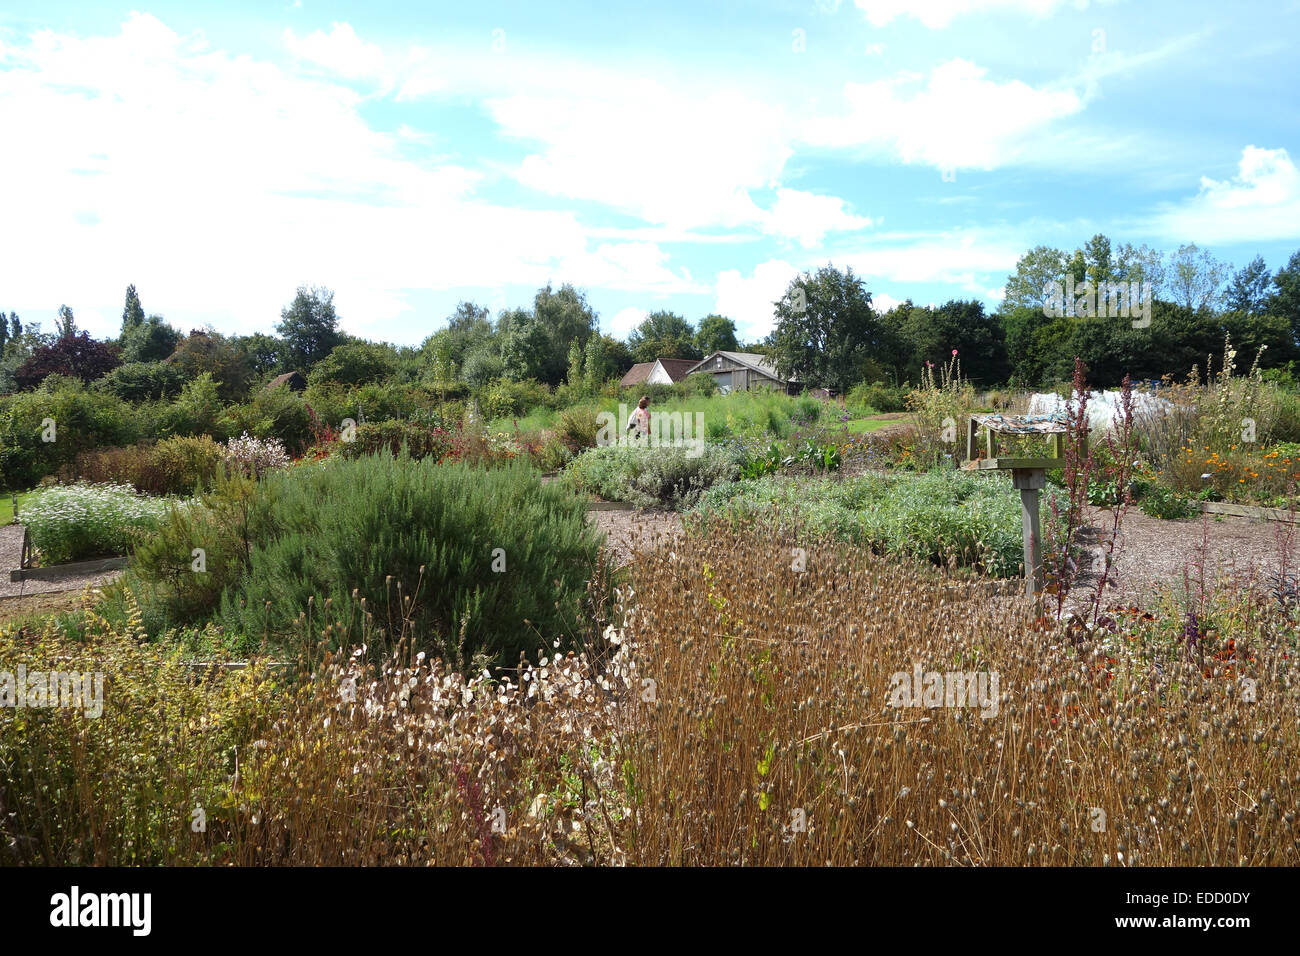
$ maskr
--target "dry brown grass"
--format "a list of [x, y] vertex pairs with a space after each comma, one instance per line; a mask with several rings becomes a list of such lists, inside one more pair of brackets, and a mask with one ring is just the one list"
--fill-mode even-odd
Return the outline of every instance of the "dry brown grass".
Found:
[[[1076, 645], [1007, 588], [853, 550], [807, 543], [806, 571], [792, 571], [791, 543], [719, 528], [639, 555], [604, 645], [495, 676], [462, 677], [426, 660], [395, 658], [375, 667], [362, 655], [332, 659], [288, 685], [264, 669], [194, 680], [161, 648], [136, 643], [129, 632], [77, 650], [84, 664], [112, 655], [102, 719], [33, 710], [0, 719], [0, 808], [20, 813], [0, 820], [0, 857], [12, 862], [485, 865], [573, 864], [712, 865], [1296, 865], [1300, 790], [1294, 634], [1260, 628], [1241, 638], [1231, 666], [1184, 658], [1181, 647], [1143, 636], [1119, 648]], [[890, 676], [919, 664], [926, 671], [997, 672], [1000, 693], [995, 717], [959, 707], [891, 708]], [[55, 646], [0, 643], [0, 669], [50, 656]], [[1244, 701], [1236, 680], [1244, 673], [1257, 683], [1257, 702]], [[205, 808], [206, 830], [191, 827], [194, 806]], [[1105, 813], [1105, 829], [1093, 830], [1094, 807]]]

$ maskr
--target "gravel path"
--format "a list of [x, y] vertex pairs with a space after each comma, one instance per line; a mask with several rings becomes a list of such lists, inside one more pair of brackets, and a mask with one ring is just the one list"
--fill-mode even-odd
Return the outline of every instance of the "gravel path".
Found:
[[87, 584], [99, 586], [115, 580], [122, 572], [114, 571], [91, 574], [82, 573], [64, 575], [52, 580], [32, 580], [13, 582], [9, 580], [9, 571], [20, 567], [22, 550], [23, 530], [21, 525], [0, 525], [0, 599], [45, 593], [82, 590]]

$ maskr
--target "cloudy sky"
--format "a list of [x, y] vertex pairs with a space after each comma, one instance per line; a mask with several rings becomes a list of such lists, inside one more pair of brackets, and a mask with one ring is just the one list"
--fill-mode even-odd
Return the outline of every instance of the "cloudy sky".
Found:
[[1259, 252], [1276, 269], [1300, 244], [1299, 0], [1233, 3], [1148, 0], [665, 0], [659, 3], [329, 2], [322, 0], [167, 0], [135, 8], [102, 1], [8, 0], [0, 13], [0, 304], [49, 329], [62, 302], [96, 335], [117, 333], [126, 283], [136, 283], [145, 307], [184, 329], [210, 323], [224, 332], [269, 331], [300, 283], [330, 286], [348, 332], [411, 344], [438, 328], [461, 298], [497, 309], [526, 303], [546, 281], [584, 286], [605, 330], [624, 336], [644, 312], [667, 307], [695, 320], [714, 310], [733, 317], [746, 338], [771, 329], [771, 304], [797, 272], [831, 262], [860, 271], [879, 305], [978, 297], [994, 308], [1018, 256], [1036, 243], [1075, 248], [1094, 233], [1168, 249], [1192, 241], [1239, 266]]

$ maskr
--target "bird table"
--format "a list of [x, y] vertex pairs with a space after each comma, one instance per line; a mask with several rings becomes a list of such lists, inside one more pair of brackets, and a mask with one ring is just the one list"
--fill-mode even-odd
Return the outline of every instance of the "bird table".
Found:
[[[1037, 416], [1016, 416], [990, 414], [971, 416], [968, 422], [967, 437], [967, 459], [962, 468], [974, 471], [1010, 471], [1014, 488], [1020, 491], [1022, 515], [1026, 593], [1031, 596], [1041, 591], [1043, 584], [1042, 551], [1040, 534], [1039, 493], [1045, 486], [1045, 470], [1064, 467], [1064, 437], [1067, 431], [1065, 420], [1061, 415]], [[1042, 435], [1049, 436], [1053, 457], [1043, 458], [999, 456], [999, 442], [1002, 437], [1030, 438]], [[978, 449], [977, 434], [980, 428], [985, 429], [984, 449]]]

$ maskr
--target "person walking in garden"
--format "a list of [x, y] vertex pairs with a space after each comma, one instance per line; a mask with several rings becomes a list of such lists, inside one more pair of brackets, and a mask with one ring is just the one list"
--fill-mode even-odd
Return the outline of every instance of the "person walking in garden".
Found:
[[635, 429], [634, 439], [643, 440], [648, 438], [650, 430], [650, 414], [648, 410], [648, 396], [643, 395], [639, 400], [636, 408], [634, 408], [628, 420], [627, 431], [631, 432]]

